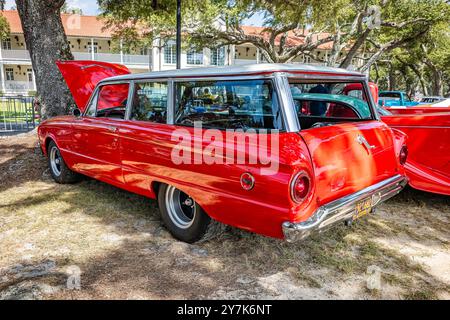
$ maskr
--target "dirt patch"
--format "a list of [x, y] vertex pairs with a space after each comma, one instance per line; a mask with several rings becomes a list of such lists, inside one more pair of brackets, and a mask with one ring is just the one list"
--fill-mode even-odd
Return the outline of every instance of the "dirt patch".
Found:
[[57, 185], [50, 178], [45, 160], [36, 148], [36, 140], [33, 134], [0, 139], [0, 299], [206, 299], [211, 298], [246, 299], [450, 299], [450, 238], [449, 234], [450, 198], [420, 192], [409, 189], [380, 207], [377, 213], [349, 228], [341, 226], [299, 244], [290, 244], [231, 228], [219, 238], [199, 245], [189, 245], [175, 241], [161, 225], [155, 202], [96, 181], [87, 179], [77, 185]]

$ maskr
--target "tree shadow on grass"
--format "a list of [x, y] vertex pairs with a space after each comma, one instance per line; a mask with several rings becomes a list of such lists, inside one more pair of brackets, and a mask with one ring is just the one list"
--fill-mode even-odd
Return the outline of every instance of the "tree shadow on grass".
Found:
[[[1, 170], [8, 169], [4, 177], [11, 180], [0, 186], [0, 194], [7, 195], [7, 201], [0, 203], [0, 212], [13, 212], [18, 215], [36, 211], [38, 220], [40, 210], [47, 215], [45, 223], [84, 217], [95, 220], [81, 220], [76, 228], [69, 229], [69, 225], [61, 224], [61, 233], [68, 232], [73, 237], [97, 236], [99, 226], [105, 226], [108, 233], [116, 234], [121, 238], [108, 237], [95, 241], [118, 241], [114, 246], [106, 247], [101, 253], [90, 251], [89, 243], [81, 243], [76, 249], [88, 251], [85, 259], [78, 259], [70, 256], [66, 259], [56, 259], [58, 266], [78, 265], [82, 271], [82, 289], [79, 293], [64, 290], [48, 297], [74, 298], [186, 298], [199, 299], [212, 296], [220, 287], [231, 291], [241, 289], [248, 293], [258, 292], [258, 279], [282, 272], [287, 273], [298, 285], [327, 289], [330, 283], [338, 279], [364, 276], [368, 266], [375, 264], [398, 273], [410, 274], [410, 280], [405, 280], [395, 276], [388, 279], [408, 292], [448, 290], [448, 285], [427, 272], [420, 265], [410, 262], [405, 254], [381, 247], [373, 240], [377, 237], [396, 237], [395, 231], [381, 229], [369, 222], [364, 222], [349, 229], [339, 227], [301, 243], [291, 244], [233, 229], [216, 239], [197, 245], [182, 244], [171, 238], [158, 221], [156, 202], [90, 179], [74, 185], [59, 185], [51, 181], [48, 174], [45, 159], [31, 148], [18, 145], [10, 149], [17, 155], [0, 165]], [[410, 189], [389, 202], [400, 208], [407, 206], [439, 210], [448, 206], [448, 198], [422, 193]], [[65, 278], [59, 274], [55, 281], [64, 288]], [[55, 234], [48, 233], [48, 242], [59, 242]], [[25, 187], [21, 192], [13, 191], [14, 187]], [[423, 298], [433, 298], [433, 294], [426, 294]], [[42, 229], [55, 230], [44, 224]], [[320, 275], [316, 275], [321, 269], [327, 271]], [[445, 231], [445, 224], [438, 227]], [[43, 281], [52, 276], [44, 276]], [[41, 260], [35, 257], [36, 264]]]

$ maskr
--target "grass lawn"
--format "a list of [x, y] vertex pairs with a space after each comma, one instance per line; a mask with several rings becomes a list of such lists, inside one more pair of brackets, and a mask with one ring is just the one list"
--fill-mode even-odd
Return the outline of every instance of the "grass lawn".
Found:
[[[36, 141], [33, 133], [16, 137], [0, 138], [0, 298], [56, 299], [205, 299], [209, 298], [246, 299], [450, 299], [450, 198], [420, 192], [409, 189], [380, 207], [377, 212], [349, 228], [338, 227], [300, 243], [291, 244], [231, 228], [216, 239], [201, 244], [189, 245], [174, 240], [159, 222], [156, 202], [89, 179], [75, 185], [58, 185], [50, 179], [45, 159], [34, 148]], [[81, 290], [68, 290], [65, 283], [74, 270], [81, 271]], [[380, 286], [367, 286], [374, 275], [379, 275]]]

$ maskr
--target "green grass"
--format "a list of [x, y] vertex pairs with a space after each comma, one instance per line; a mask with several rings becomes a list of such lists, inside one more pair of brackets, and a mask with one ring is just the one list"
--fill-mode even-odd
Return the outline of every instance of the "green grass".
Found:
[[[12, 100], [8, 101], [0, 100], [0, 123], [14, 123], [33, 122], [33, 109], [32, 111], [33, 106], [28, 102], [26, 103], [16, 99], [15, 105]], [[28, 113], [25, 111], [28, 110]], [[35, 116], [37, 115], [35, 112]]]

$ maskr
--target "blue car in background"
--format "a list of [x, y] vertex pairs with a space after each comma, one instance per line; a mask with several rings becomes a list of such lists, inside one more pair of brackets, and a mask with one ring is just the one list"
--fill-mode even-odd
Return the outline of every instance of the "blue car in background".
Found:
[[404, 92], [400, 91], [381, 91], [379, 94], [379, 105], [383, 107], [395, 107], [397, 106], [410, 107], [419, 105], [419, 103], [411, 100], [408, 95]]

